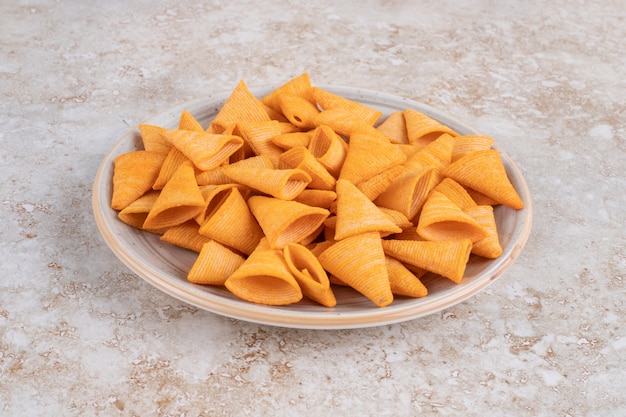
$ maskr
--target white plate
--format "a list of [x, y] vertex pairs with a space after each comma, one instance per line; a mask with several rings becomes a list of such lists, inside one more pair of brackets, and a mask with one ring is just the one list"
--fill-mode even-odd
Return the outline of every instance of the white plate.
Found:
[[[93, 193], [93, 208], [96, 223], [105, 241], [118, 258], [139, 276], [164, 292], [182, 301], [217, 314], [257, 323], [296, 328], [337, 329], [368, 327], [400, 322], [424, 316], [452, 306], [467, 299], [502, 275], [519, 256], [529, 236], [532, 220], [532, 206], [528, 187], [521, 173], [509, 156], [495, 143], [494, 148], [500, 152], [509, 177], [525, 204], [525, 208], [519, 211], [503, 206], [496, 207], [495, 212], [503, 253], [497, 260], [472, 258], [467, 267], [464, 280], [458, 285], [439, 277], [428, 277], [423, 280], [430, 292], [427, 297], [417, 299], [397, 297], [391, 305], [383, 308], [377, 307], [363, 296], [348, 288], [337, 287], [335, 294], [338, 302], [336, 308], [327, 308], [306, 300], [296, 304], [281, 307], [258, 305], [240, 300], [223, 288], [189, 283], [186, 276], [197, 255], [193, 252], [161, 242], [156, 235], [131, 228], [118, 220], [116, 211], [110, 208], [112, 186], [113, 160], [118, 155], [142, 148], [139, 131], [134, 128], [119, 140], [102, 162], [95, 179]], [[400, 97], [372, 91], [343, 87], [319, 86], [332, 92], [382, 111], [384, 117], [397, 110], [415, 109], [449, 126], [460, 134], [480, 134], [480, 132], [442, 112], [420, 103]], [[143, 122], [172, 129], [177, 128], [181, 112], [186, 108], [204, 127], [208, 125], [231, 93], [227, 92], [184, 103]], [[250, 89], [258, 98], [273, 90], [275, 86]]]

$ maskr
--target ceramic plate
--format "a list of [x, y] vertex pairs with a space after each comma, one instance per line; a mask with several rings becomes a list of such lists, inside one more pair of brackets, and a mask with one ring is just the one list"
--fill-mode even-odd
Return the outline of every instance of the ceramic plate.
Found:
[[[156, 235], [131, 228], [118, 220], [116, 212], [110, 208], [112, 186], [113, 160], [117, 155], [142, 148], [138, 129], [133, 129], [118, 141], [103, 161], [96, 175], [93, 191], [93, 207], [96, 224], [109, 247], [122, 262], [139, 276], [164, 292], [184, 302], [220, 315], [262, 324], [296, 328], [338, 329], [367, 327], [395, 323], [418, 318], [452, 306], [467, 299], [502, 275], [519, 256], [527, 240], [531, 228], [532, 208], [528, 187], [520, 171], [504, 150], [497, 145], [493, 147], [500, 152], [509, 177], [525, 204], [525, 209], [517, 211], [503, 206], [496, 207], [495, 212], [503, 253], [496, 261], [473, 257], [467, 267], [464, 280], [459, 285], [438, 277], [425, 277], [423, 281], [429, 289], [429, 296], [418, 299], [397, 297], [391, 305], [380, 309], [363, 296], [348, 288], [338, 287], [335, 293], [338, 302], [336, 308], [327, 308], [305, 300], [293, 305], [279, 307], [258, 305], [238, 299], [224, 288], [192, 284], [187, 281], [186, 276], [197, 255], [193, 252], [161, 242]], [[373, 91], [343, 87], [320, 86], [332, 92], [382, 111], [385, 117], [394, 111], [413, 108], [449, 126], [460, 134], [481, 134], [471, 127], [440, 111], [420, 103], [403, 98]], [[188, 102], [148, 119], [145, 123], [172, 129], [177, 128], [181, 112], [186, 108], [204, 127], [208, 125], [231, 93], [227, 92]], [[275, 86], [250, 89], [258, 98], [273, 90]]]

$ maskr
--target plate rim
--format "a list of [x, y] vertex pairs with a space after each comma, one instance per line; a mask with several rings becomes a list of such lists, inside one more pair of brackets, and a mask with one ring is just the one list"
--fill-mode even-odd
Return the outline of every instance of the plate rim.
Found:
[[[97, 228], [108, 247], [125, 266], [145, 281], [167, 294], [183, 302], [209, 312], [234, 319], [260, 324], [280, 327], [308, 329], [346, 329], [372, 327], [398, 323], [423, 317], [453, 306], [470, 298], [500, 277], [519, 257], [528, 240], [532, 226], [532, 201], [528, 185], [520, 169], [496, 140], [492, 147], [500, 153], [508, 173], [513, 172], [519, 183], [516, 187], [525, 205], [521, 211], [525, 213], [523, 224], [513, 245], [494, 262], [493, 266], [487, 270], [490, 279], [473, 279], [464, 283], [461, 291], [452, 292], [453, 297], [439, 297], [432, 295], [419, 299], [419, 303], [380, 308], [373, 305], [371, 310], [348, 313], [337, 313], [334, 309], [325, 307], [319, 314], [308, 313], [304, 314], [293, 308], [258, 305], [241, 300], [233, 307], [233, 300], [204, 293], [205, 299], [190, 291], [184, 286], [164, 281], [143, 267], [124, 250], [108, 226], [103, 210], [111, 210], [110, 205], [103, 207], [100, 200], [100, 190], [106, 180], [104, 176], [111, 168], [113, 158], [126, 141], [136, 139], [139, 132], [137, 126], [142, 123], [149, 124], [158, 119], [173, 117], [177, 120], [184, 109], [196, 107], [200, 105], [220, 107], [216, 104], [225, 101], [233, 91], [224, 91], [179, 103], [164, 111], [154, 114], [127, 131], [109, 150], [99, 165], [92, 187], [92, 209]], [[376, 103], [396, 107], [401, 103], [407, 108], [413, 108], [437, 120], [443, 118], [452, 129], [468, 131], [472, 134], [483, 134], [479, 130], [444, 111], [409, 98], [369, 89], [330, 85], [315, 85], [339, 95], [345, 95], [354, 100], [367, 102], [372, 100]], [[257, 98], [275, 89], [279, 85], [268, 85], [248, 88]]]

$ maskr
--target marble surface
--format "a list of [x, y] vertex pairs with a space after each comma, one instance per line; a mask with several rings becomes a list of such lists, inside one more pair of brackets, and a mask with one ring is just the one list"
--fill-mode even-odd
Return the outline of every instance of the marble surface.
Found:
[[[293, 1], [97, 1], [31, 0], [0, 3], [0, 267], [0, 416], [212, 416], [255, 415], [316, 416], [320, 415], [435, 416], [626, 416], [626, 242], [624, 228], [626, 221], [626, 4], [623, 0], [530, 2], [477, 0], [469, 2], [388, 0], [299, 2]], [[91, 188], [98, 165], [110, 148], [127, 131], [151, 115], [192, 98], [232, 89], [241, 78], [251, 85], [277, 84], [308, 70], [313, 83], [370, 88], [414, 99], [447, 111], [497, 139], [524, 172], [534, 199], [534, 227], [523, 255], [502, 278], [466, 302], [424, 318], [385, 327], [335, 331], [296, 330], [258, 325], [221, 317], [176, 301], [135, 276], [115, 257], [97, 233], [91, 210]]]

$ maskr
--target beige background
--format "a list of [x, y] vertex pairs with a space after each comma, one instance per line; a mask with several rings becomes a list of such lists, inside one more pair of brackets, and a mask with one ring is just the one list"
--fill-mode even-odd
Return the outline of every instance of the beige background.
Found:
[[[315, 416], [323, 415], [430, 416], [626, 416], [625, 246], [626, 1], [530, 2], [476, 0], [468, 2], [444, 1], [257, 2], [247, 1], [31, 1], [2, 2], [0, 9], [0, 218], [0, 414], [10, 416], [209, 416], [256, 415]], [[470, 300], [436, 314], [404, 323], [369, 329], [337, 331], [293, 330], [257, 325], [224, 318], [178, 302], [136, 277], [116, 258], [98, 235], [91, 212], [91, 186], [100, 161], [123, 134], [151, 115], [190, 99], [232, 89], [241, 78], [251, 85], [277, 84], [308, 70], [313, 83], [361, 87], [408, 97], [448, 112], [497, 139], [524, 172], [534, 198], [534, 228], [522, 257], [502, 278]]]

